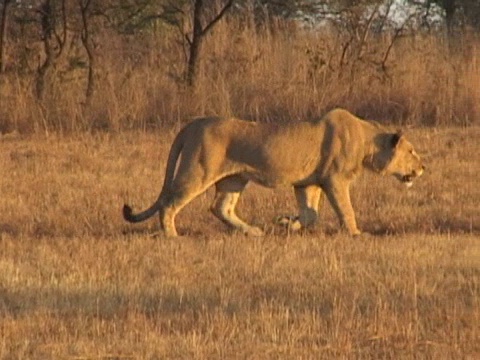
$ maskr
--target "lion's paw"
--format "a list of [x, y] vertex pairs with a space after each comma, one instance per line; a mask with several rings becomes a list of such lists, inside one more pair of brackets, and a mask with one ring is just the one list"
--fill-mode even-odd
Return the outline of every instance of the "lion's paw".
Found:
[[298, 216], [290, 216], [286, 215], [288, 216], [280, 216], [275, 219], [275, 223], [282, 226], [287, 227], [289, 230], [296, 231], [300, 230], [302, 227]]
[[251, 236], [260, 237], [265, 235], [263, 230], [258, 227], [249, 227], [249, 228], [245, 230], [245, 234], [249, 236]]
[[362, 231], [358, 230], [354, 232], [349, 232], [349, 236], [354, 239], [363, 240], [371, 239], [375, 238], [375, 235], [367, 231]]

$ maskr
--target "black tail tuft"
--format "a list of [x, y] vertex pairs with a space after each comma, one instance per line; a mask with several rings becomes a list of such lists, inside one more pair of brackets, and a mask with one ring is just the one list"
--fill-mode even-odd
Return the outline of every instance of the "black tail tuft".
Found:
[[124, 204], [122, 212], [123, 212], [123, 216], [126, 221], [133, 222], [135, 221], [132, 213], [132, 209], [129, 205], [125, 204]]

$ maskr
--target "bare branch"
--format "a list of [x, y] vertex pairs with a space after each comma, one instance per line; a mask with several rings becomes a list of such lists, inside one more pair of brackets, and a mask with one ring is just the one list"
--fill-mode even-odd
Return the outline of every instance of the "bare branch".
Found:
[[204, 35], [209, 31], [210, 31], [213, 26], [220, 20], [233, 4], [234, 0], [229, 0], [224, 6], [220, 12], [217, 15], [202, 31], [202, 35]]
[[393, 48], [394, 44], [399, 37], [400, 37], [402, 32], [407, 24], [414, 16], [415, 15], [410, 15], [403, 23], [400, 27], [395, 30], [394, 34], [390, 43], [383, 57], [381, 64], [382, 69], [385, 71], [386, 67], [386, 63], [387, 61], [392, 48]]
[[362, 57], [364, 48], [366, 43], [367, 43], [367, 40], [371, 26], [381, 4], [377, 4], [369, 17], [362, 36], [358, 53], [357, 58], [359, 59]]

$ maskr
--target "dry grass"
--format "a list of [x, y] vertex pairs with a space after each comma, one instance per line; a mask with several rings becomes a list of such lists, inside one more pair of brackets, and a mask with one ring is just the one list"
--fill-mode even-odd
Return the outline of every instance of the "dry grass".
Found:
[[319, 227], [302, 234], [291, 234], [270, 224], [275, 215], [294, 212], [294, 202], [290, 189], [272, 191], [251, 185], [240, 203], [240, 211], [246, 219], [265, 225], [268, 235], [258, 240], [230, 232], [206, 210], [213, 194], [202, 195], [179, 215], [178, 225], [183, 237], [171, 240], [153, 236], [159, 224], [154, 220], [135, 226], [124, 224], [119, 212], [125, 199], [141, 208], [155, 199], [163, 176], [165, 158], [173, 133], [149, 134], [135, 132], [90, 135], [2, 138], [0, 142], [1, 193], [0, 214], [0, 359], [36, 358], [93, 359], [195, 358], [200, 359], [264, 358], [359, 359], [386, 358], [474, 359], [480, 356], [479, 302], [480, 230], [478, 172], [478, 127], [436, 129], [410, 129], [409, 136], [425, 158], [429, 172], [408, 192], [393, 180], [366, 175], [355, 184], [353, 200], [360, 226], [375, 235], [354, 240], [337, 230], [337, 224], [329, 205], [323, 205]]
[[[144, 35], [130, 38], [106, 31], [95, 34], [97, 64], [96, 71], [96, 92], [90, 102], [84, 101], [86, 69], [72, 67], [69, 61], [57, 65], [57, 71], [48, 79], [45, 99], [39, 103], [34, 96], [36, 68], [15, 68], [0, 77], [0, 132], [6, 133], [16, 129], [22, 132], [72, 132], [95, 129], [141, 129], [177, 124], [192, 116], [205, 115], [231, 115], [263, 121], [282, 121], [317, 116], [336, 106], [344, 107], [360, 116], [401, 124], [446, 125], [476, 125], [480, 116], [480, 43], [477, 37], [466, 33], [457, 36], [454, 49], [441, 34], [410, 34], [395, 40], [383, 67], [386, 52], [393, 40], [390, 34], [370, 34], [364, 43], [344, 30], [311, 32], [280, 22], [267, 28], [254, 29], [235, 19], [229, 19], [218, 24], [205, 43], [196, 89], [186, 89], [182, 80], [185, 62], [184, 48], [178, 42], [177, 33]], [[42, 53], [32, 52], [31, 60], [43, 57]], [[74, 50], [71, 56], [78, 56]]]

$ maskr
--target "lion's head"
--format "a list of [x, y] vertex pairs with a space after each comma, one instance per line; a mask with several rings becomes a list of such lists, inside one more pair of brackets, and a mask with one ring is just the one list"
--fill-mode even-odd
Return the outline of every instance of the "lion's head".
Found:
[[392, 175], [408, 187], [412, 187], [414, 179], [422, 175], [425, 169], [420, 157], [416, 152], [412, 144], [400, 133], [396, 133], [394, 134], [384, 134], [381, 139], [376, 139], [381, 142], [380, 151], [374, 155], [374, 167], [384, 174]]

